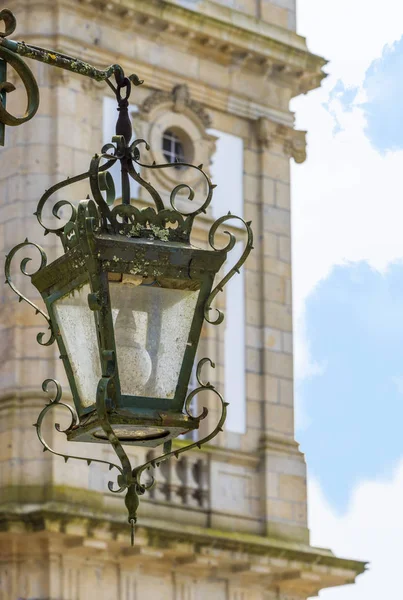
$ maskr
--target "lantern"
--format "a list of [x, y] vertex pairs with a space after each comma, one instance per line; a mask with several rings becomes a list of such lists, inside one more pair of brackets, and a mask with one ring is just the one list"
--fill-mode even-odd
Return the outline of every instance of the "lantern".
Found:
[[[47, 392], [52, 382], [56, 387], [56, 396], [42, 411], [35, 426], [44, 449], [59, 454], [43, 438], [41, 425], [45, 416], [56, 404], [65, 406], [72, 415], [71, 425], [64, 431], [69, 441], [111, 444], [121, 463], [108, 465], [118, 468], [117, 489], [110, 483], [110, 491], [125, 491], [130, 523], [134, 526], [140, 496], [148, 486], [140, 480], [144, 470], [213, 438], [222, 428], [226, 414], [226, 402], [210, 383], [202, 380], [201, 369], [210, 359], [199, 360], [196, 373], [199, 387], [187, 393], [203, 321], [220, 324], [224, 318], [220, 310], [214, 320], [210, 314], [212, 301], [243, 263], [252, 248], [252, 232], [249, 224], [230, 214], [218, 219], [209, 231], [210, 250], [196, 248], [189, 241], [195, 217], [207, 211], [215, 187], [201, 168], [180, 162], [180, 167], [197, 169], [205, 180], [206, 199], [194, 212], [184, 213], [176, 208], [177, 195], [186, 191], [189, 200], [193, 200], [194, 191], [187, 184], [178, 184], [170, 194], [170, 208], [166, 208], [158, 191], [143, 179], [138, 168], [151, 169], [174, 167], [178, 164], [150, 165], [140, 163], [140, 139], [130, 143], [132, 133], [128, 110], [131, 82], [140, 83], [135, 77], [125, 78], [120, 68], [115, 70], [116, 87], [108, 80], [116, 95], [119, 114], [114, 138], [92, 160], [88, 171], [57, 184], [47, 190], [38, 203], [36, 215], [45, 232], [57, 235], [62, 242], [64, 254], [48, 265], [43, 248], [27, 240], [13, 249], [6, 259], [6, 280], [13, 290], [48, 321], [50, 332], [48, 340], [40, 333], [38, 342], [47, 345], [57, 342], [71, 389], [75, 408], [61, 402], [62, 391], [59, 383], [52, 379], [44, 381], [43, 388]], [[172, 438], [199, 427], [199, 421], [207, 415], [206, 408], [197, 416], [191, 414], [190, 403], [195, 394], [207, 389], [213, 391], [219, 398], [222, 410], [216, 428], [205, 438], [172, 451]], [[11, 263], [16, 252], [31, 245], [41, 253], [40, 269], [29, 276], [46, 304], [47, 315], [18, 291], [11, 277]], [[52, 213], [59, 218], [61, 209], [69, 205], [71, 212], [68, 222], [62, 227], [51, 229], [43, 224], [44, 207], [53, 194], [67, 186], [87, 178], [92, 198], [80, 201], [77, 208], [65, 200], [54, 203]], [[222, 249], [217, 248], [215, 239], [218, 228], [229, 219], [239, 219], [247, 230], [247, 240], [242, 257], [218, 285], [214, 286], [214, 279], [235, 243], [235, 236], [227, 231], [229, 243]], [[162, 444], [164, 448], [160, 457], [133, 469], [123, 445], [157, 446]], [[150, 193], [155, 206], [140, 209], [130, 203], [130, 177]], [[108, 170], [120, 160], [122, 179], [122, 203], [116, 205], [113, 180]], [[21, 271], [27, 276], [27, 258], [21, 262]], [[66, 458], [89, 459], [61, 454]]]

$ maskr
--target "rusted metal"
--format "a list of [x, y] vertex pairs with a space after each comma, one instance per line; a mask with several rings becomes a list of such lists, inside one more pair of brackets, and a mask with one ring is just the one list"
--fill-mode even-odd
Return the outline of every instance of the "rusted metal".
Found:
[[[103, 70], [99, 69], [80, 59], [55, 51], [17, 41], [7, 39], [14, 31], [16, 27], [16, 18], [9, 9], [2, 9], [0, 13], [0, 22], [4, 23], [5, 31], [0, 33], [0, 146], [5, 144], [5, 126], [17, 126], [33, 118], [38, 109], [40, 100], [38, 87], [35, 79], [31, 71], [21, 57], [28, 58], [84, 76], [100, 82], [104, 81], [118, 94], [122, 88], [126, 88], [128, 98], [132, 84], [136, 86], [140, 85], [144, 82], [135, 74], [125, 77], [122, 67], [116, 63]], [[15, 117], [6, 110], [6, 94], [15, 90], [14, 85], [7, 81], [7, 63], [14, 67], [24, 84], [27, 94], [27, 109], [24, 117]], [[128, 123], [131, 127], [125, 105], [125, 98], [121, 97], [122, 111], [121, 124], [119, 128], [123, 127], [124, 133], [128, 131]], [[109, 80], [113, 75], [115, 79], [116, 86]]]

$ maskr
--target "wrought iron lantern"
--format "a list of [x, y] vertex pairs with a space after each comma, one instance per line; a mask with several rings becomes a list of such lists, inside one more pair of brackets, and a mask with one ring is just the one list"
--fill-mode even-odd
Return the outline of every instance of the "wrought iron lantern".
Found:
[[[170, 193], [170, 207], [166, 209], [160, 193], [142, 177], [144, 171], [179, 166], [170, 163], [161, 165], [143, 163], [139, 147], [149, 148], [144, 139], [131, 142], [132, 132], [128, 103], [132, 84], [142, 84], [136, 75], [126, 77], [117, 64], [102, 72], [71, 57], [1, 38], [0, 43], [0, 73], [4, 80], [0, 89], [12, 91], [5, 81], [5, 64], [10, 61], [18, 70], [27, 88], [30, 101], [29, 118], [35, 113], [39, 99], [33, 75], [18, 54], [27, 56], [107, 82], [116, 95], [118, 115], [115, 137], [92, 159], [88, 170], [53, 186], [40, 198], [35, 215], [46, 232], [59, 236], [65, 253], [48, 265], [44, 249], [27, 240], [15, 247], [6, 258], [6, 283], [47, 320], [50, 333], [37, 336], [41, 345], [57, 343], [73, 396], [74, 408], [62, 402], [61, 384], [51, 378], [43, 383], [44, 392], [55, 386], [55, 397], [41, 412], [35, 427], [45, 450], [60, 454], [49, 446], [42, 434], [43, 418], [54, 406], [61, 405], [70, 410], [71, 425], [63, 431], [69, 441], [111, 444], [121, 464], [106, 463], [118, 470], [117, 489], [109, 482], [109, 489], [114, 492], [126, 491], [126, 504], [133, 533], [139, 498], [151, 484], [140, 481], [143, 472], [174, 456], [208, 442], [221, 430], [225, 420], [227, 404], [213, 385], [201, 379], [201, 369], [206, 362], [215, 365], [205, 357], [197, 365], [198, 388], [187, 392], [203, 321], [219, 325], [224, 318], [220, 310], [212, 319], [210, 304], [244, 262], [252, 248], [253, 239], [250, 223], [229, 213], [216, 221], [208, 232], [210, 250], [196, 248], [189, 241], [195, 218], [206, 211], [211, 201], [214, 187], [202, 166], [179, 163], [184, 168], [198, 170], [205, 182], [206, 198], [197, 209], [187, 213], [177, 208], [177, 197], [186, 193], [188, 200], [193, 200], [194, 192], [187, 184], [178, 184]], [[207, 410], [196, 416], [191, 413], [190, 404], [193, 397], [204, 389], [214, 391], [221, 404], [221, 413], [216, 427], [209, 435], [187, 446], [171, 450], [172, 439], [198, 427]], [[33, 274], [27, 271], [28, 258], [21, 260], [21, 272], [29, 276], [45, 302], [47, 314], [18, 291], [11, 276], [11, 264], [16, 253], [29, 246], [38, 250], [41, 258], [40, 268]], [[224, 248], [217, 248], [216, 236], [219, 226], [232, 219], [240, 221], [246, 229], [247, 239], [242, 256], [220, 283], [214, 286], [214, 279], [236, 241], [232, 233], [226, 232], [229, 241]], [[75, 206], [66, 200], [53, 201], [52, 212], [55, 218], [67, 207], [70, 215], [66, 225], [51, 228], [44, 224], [44, 207], [60, 189], [88, 179], [90, 195]], [[164, 444], [161, 456], [134, 469], [123, 445], [155, 447]], [[154, 206], [141, 209], [130, 203], [130, 178], [149, 192]], [[116, 204], [114, 183], [109, 168], [120, 161], [122, 182], [122, 203]], [[0, 107], [0, 125], [17, 125], [6, 110], [4, 100]], [[10, 12], [2, 10], [0, 16], [6, 23], [6, 34], [16, 25]], [[82, 457], [62, 454], [66, 461], [70, 458], [92, 461]]]

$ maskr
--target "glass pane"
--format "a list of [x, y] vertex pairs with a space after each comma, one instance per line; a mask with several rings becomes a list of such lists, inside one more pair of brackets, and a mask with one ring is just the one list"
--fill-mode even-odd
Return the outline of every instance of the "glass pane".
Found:
[[192, 322], [199, 291], [164, 288], [156, 286], [140, 285], [134, 281], [125, 281], [121, 282], [110, 282], [110, 291], [115, 333], [116, 350], [122, 394], [127, 395], [161, 398], [173, 398], [177, 384]]
[[93, 312], [89, 309], [87, 297], [90, 292], [89, 283], [84, 286], [57, 300], [53, 305], [54, 311], [72, 368], [78, 393], [83, 407], [88, 407], [95, 404], [97, 387], [102, 374]]

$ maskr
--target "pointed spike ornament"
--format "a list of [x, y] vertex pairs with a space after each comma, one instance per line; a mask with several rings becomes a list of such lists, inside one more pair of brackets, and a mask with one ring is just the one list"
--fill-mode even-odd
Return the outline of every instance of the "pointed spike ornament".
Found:
[[131, 531], [131, 545], [133, 548], [134, 544], [134, 537], [135, 521], [134, 519], [130, 519]]

